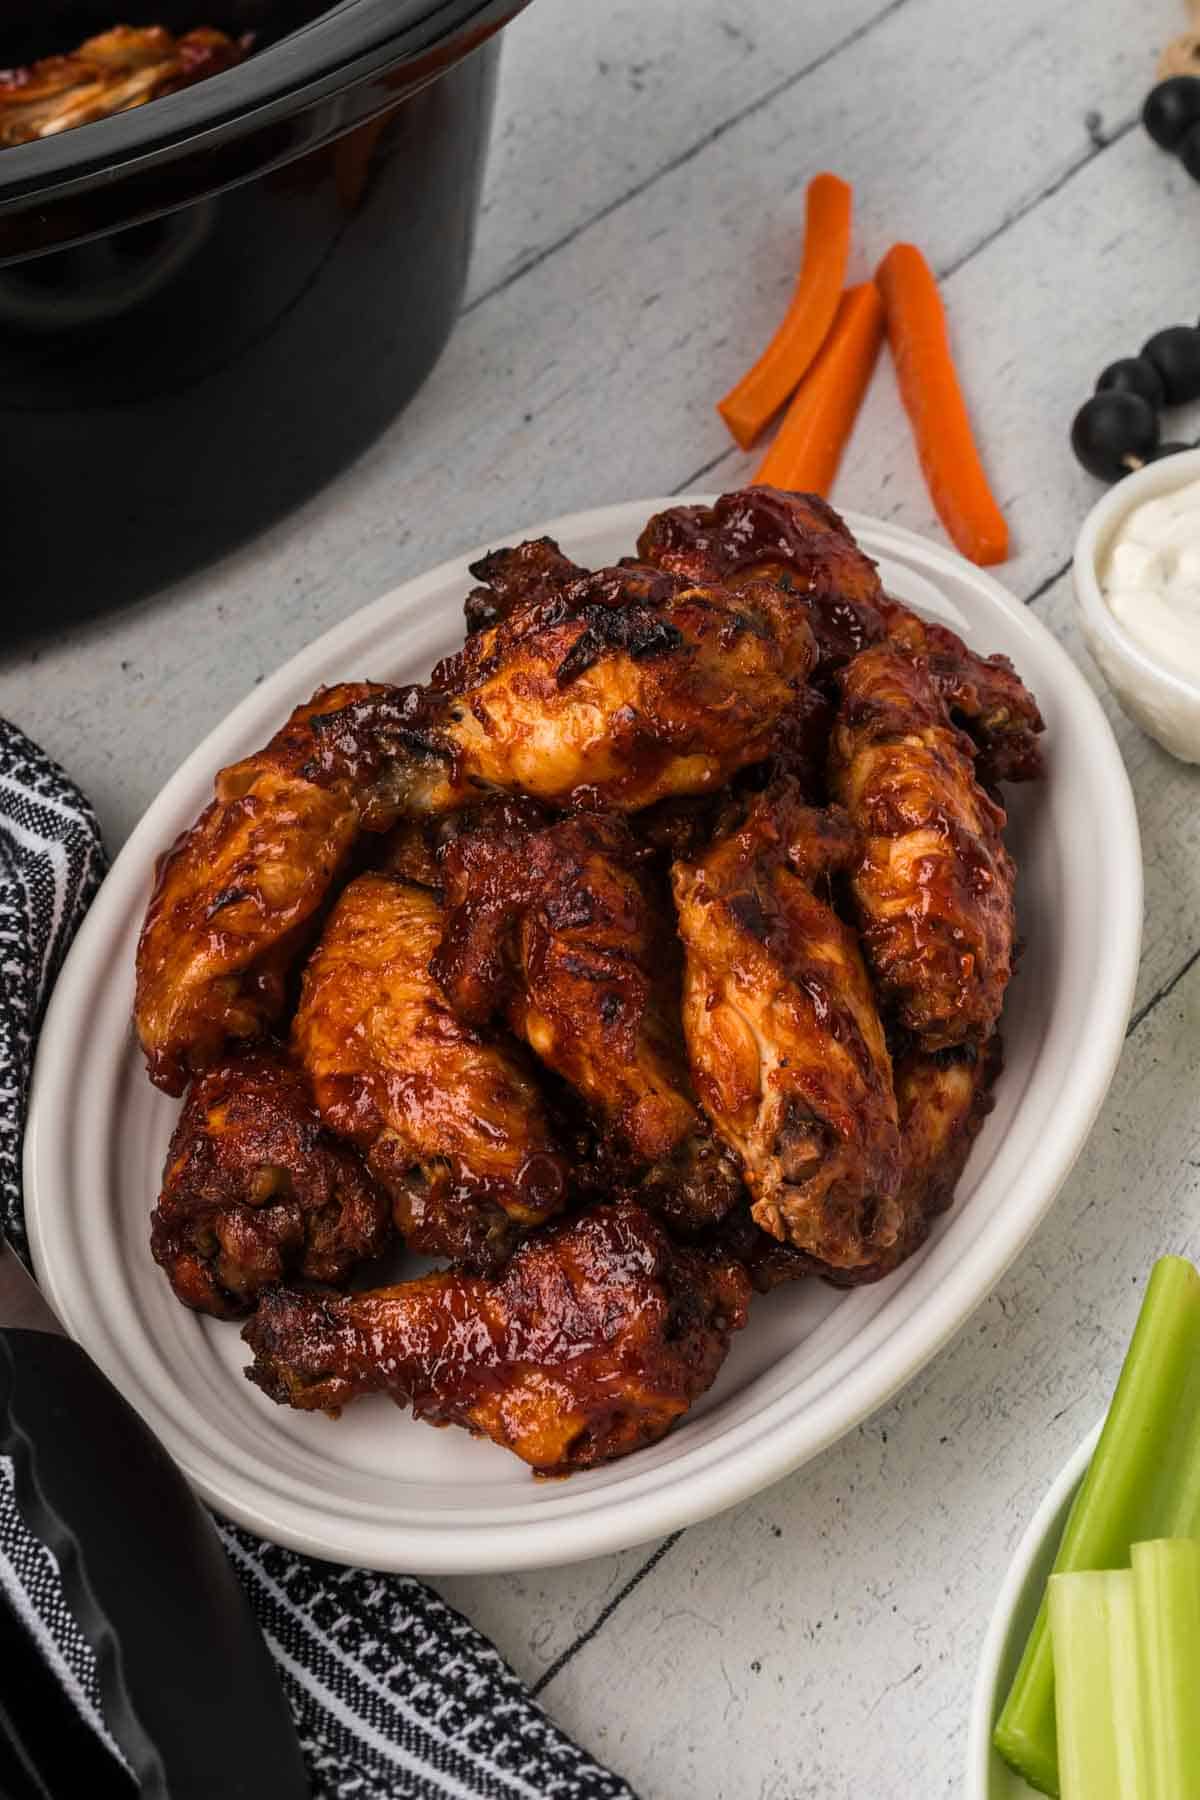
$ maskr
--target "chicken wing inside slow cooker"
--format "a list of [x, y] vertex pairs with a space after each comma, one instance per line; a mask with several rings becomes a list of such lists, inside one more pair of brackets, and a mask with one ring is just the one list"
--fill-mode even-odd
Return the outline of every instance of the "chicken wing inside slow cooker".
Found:
[[33, 63], [0, 72], [0, 147], [30, 142], [137, 107], [234, 67], [249, 51], [249, 43], [207, 26], [176, 36], [162, 26], [136, 27], [118, 25], [85, 41], [69, 54], [48, 56]]

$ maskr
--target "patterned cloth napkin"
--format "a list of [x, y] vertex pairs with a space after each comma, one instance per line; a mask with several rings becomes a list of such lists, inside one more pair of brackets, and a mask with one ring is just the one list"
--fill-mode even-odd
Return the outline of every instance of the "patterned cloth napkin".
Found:
[[[264, 1542], [217, 1518], [217, 1528], [259, 1620], [291, 1706], [317, 1800], [637, 1800], [625, 1782], [599, 1766], [556, 1728], [491, 1644], [429, 1588], [411, 1577], [386, 1576], [328, 1565]], [[104, 853], [94, 812], [67, 777], [13, 726], [0, 719], [0, 1224], [13, 1247], [28, 1260], [21, 1199], [20, 1146], [34, 1041], [50, 986], [105, 869]], [[16, 1506], [10, 1465], [0, 1457], [0, 1586], [80, 1710], [110, 1749], [91, 1647], [67, 1607], [53, 1555], [29, 1530]]]

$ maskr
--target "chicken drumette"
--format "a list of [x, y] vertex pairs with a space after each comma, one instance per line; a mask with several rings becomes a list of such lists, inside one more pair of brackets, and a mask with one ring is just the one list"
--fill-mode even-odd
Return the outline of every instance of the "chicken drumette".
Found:
[[508, 1448], [542, 1474], [560, 1474], [613, 1460], [659, 1439], [712, 1383], [727, 1352], [730, 1336], [744, 1324], [749, 1288], [745, 1274], [729, 1257], [678, 1248], [644, 1209], [625, 1203], [604, 1207], [545, 1228], [521, 1243], [501, 1276], [491, 1281], [454, 1272], [439, 1273], [381, 1290], [342, 1297], [277, 1289], [265, 1298], [244, 1335], [256, 1358], [246, 1375], [275, 1400], [303, 1409], [337, 1409], [360, 1394], [385, 1393], [431, 1422], [459, 1424]]
[[971, 741], [953, 726], [926, 659], [888, 640], [858, 655], [840, 674], [843, 695], [830, 746], [830, 787], [863, 835], [865, 850], [853, 869], [852, 885], [864, 948], [883, 1003], [927, 1051], [962, 1043], [985, 1044], [996, 1027], [1012, 967], [1015, 939], [1014, 866], [1001, 841], [1006, 814], [977, 782]]
[[895, 1242], [902, 1223], [897, 1198], [901, 1177], [899, 1134], [890, 1057], [857, 940], [829, 903], [829, 876], [855, 859], [860, 842], [844, 815], [809, 808], [793, 783], [782, 782], [755, 799], [743, 823], [725, 833], [698, 862], [676, 864], [674, 876], [680, 931], [685, 945], [684, 1028], [700, 1099], [721, 1136], [739, 1152], [756, 1222], [772, 1235], [833, 1266], [849, 1268], [873, 1262]]
[[322, 1125], [303, 1074], [274, 1046], [232, 1053], [193, 1081], [171, 1140], [160, 1197], [152, 1217], [151, 1247], [179, 1298], [190, 1307], [223, 1318], [241, 1317], [251, 1310], [263, 1288], [297, 1276], [328, 1283], [341, 1283], [356, 1265], [379, 1254], [391, 1239], [391, 1204], [350, 1147], [337, 1141]]
[[461, 1021], [448, 1007], [428, 967], [442, 937], [442, 910], [436, 894], [416, 883], [379, 873], [359, 876], [343, 891], [307, 969], [293, 1029], [294, 1050], [312, 1082], [314, 1097], [325, 1125], [361, 1150], [371, 1173], [393, 1198], [395, 1222], [413, 1249], [453, 1257], [481, 1270], [497, 1267], [523, 1232], [562, 1208], [567, 1176], [535, 1081], [516, 1047], [490, 1040]]
[[742, 1192], [736, 1162], [715, 1142], [692, 1092], [679, 1022], [680, 957], [667, 893], [652, 897], [643, 851], [620, 818], [585, 813], [554, 822], [529, 802], [491, 802], [465, 815], [441, 858], [447, 906], [444, 940], [432, 967], [458, 1014], [480, 1025], [502, 1008], [513, 1030], [582, 1097], [604, 1128], [612, 1177], [682, 1226], [696, 1228], [724, 1215]]
[[787, 596], [812, 627], [821, 654], [816, 676], [826, 678], [865, 648], [887, 637], [926, 657], [938, 692], [977, 743], [980, 779], [990, 782], [1036, 778], [1042, 769], [1038, 738], [1044, 726], [1035, 701], [1004, 656], [978, 656], [948, 627], [926, 621], [883, 592], [875, 564], [859, 548], [840, 516], [819, 496], [755, 487], [722, 495], [713, 507], [677, 507], [651, 518], [638, 543], [644, 561], [698, 582], [715, 581], [740, 592], [747, 583], [769, 582]]

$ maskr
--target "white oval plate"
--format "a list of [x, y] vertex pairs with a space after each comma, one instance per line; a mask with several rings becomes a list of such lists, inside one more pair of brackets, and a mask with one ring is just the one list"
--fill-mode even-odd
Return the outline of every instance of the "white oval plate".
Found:
[[[563, 1481], [540, 1483], [495, 1445], [414, 1423], [381, 1397], [358, 1403], [339, 1422], [277, 1408], [241, 1377], [246, 1354], [236, 1328], [186, 1312], [150, 1259], [146, 1227], [177, 1105], [149, 1087], [129, 1029], [135, 943], [157, 853], [188, 825], [209, 796], [215, 770], [256, 748], [317, 684], [364, 676], [413, 681], [462, 640], [461, 606], [476, 551], [407, 584], [340, 624], [253, 691], [185, 762], [141, 820], [96, 899], [60, 976], [41, 1035], [25, 1149], [26, 1209], [36, 1269], [59, 1316], [148, 1421], [211, 1505], [262, 1535], [330, 1559], [383, 1569], [461, 1573], [543, 1566], [621, 1549], [719, 1511], [792, 1471], [881, 1405], [949, 1339], [993, 1285], [1044, 1215], [1083, 1144], [1114, 1072], [1132, 997], [1141, 933], [1141, 864], [1134, 806], [1119, 753], [1098, 703], [1075, 666], [1036, 619], [992, 579], [948, 551], [890, 525], [849, 518], [892, 591], [954, 625], [983, 650], [1008, 652], [1039, 698], [1048, 722], [1048, 781], [1013, 793], [1011, 840], [1019, 860], [1022, 931], [1028, 945], [1005, 1015], [1007, 1061], [994, 1110], [973, 1152], [957, 1204], [926, 1249], [882, 1285], [840, 1295], [815, 1281], [760, 1299], [713, 1389], [669, 1438], [625, 1461]], [[644, 519], [672, 500], [647, 500], [572, 516], [511, 535], [552, 534], [575, 559], [597, 567], [631, 551]]]
[[992, 1746], [992, 1732], [1014, 1676], [1037, 1611], [1066, 1523], [1068, 1512], [1086, 1472], [1102, 1428], [1098, 1423], [1077, 1447], [1046, 1494], [1021, 1539], [1007, 1571], [990, 1620], [977, 1673], [972, 1702], [968, 1742], [966, 1800], [1039, 1800], [1035, 1791], [1005, 1763]]

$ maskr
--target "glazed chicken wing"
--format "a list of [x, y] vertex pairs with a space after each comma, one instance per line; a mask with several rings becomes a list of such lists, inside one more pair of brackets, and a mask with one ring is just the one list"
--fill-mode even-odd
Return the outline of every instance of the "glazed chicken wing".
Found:
[[352, 771], [332, 758], [320, 769], [313, 761], [323, 725], [348, 705], [382, 691], [364, 682], [321, 690], [295, 712], [263, 750], [217, 774], [214, 801], [162, 859], [138, 945], [135, 1022], [152, 1081], [170, 1094], [181, 1093], [189, 1075], [213, 1062], [229, 1040], [255, 1038], [282, 1017], [289, 973], [313, 937], [328, 891], [347, 865], [364, 810]]
[[775, 724], [815, 656], [810, 634], [782, 627], [777, 595], [766, 589], [757, 611], [719, 589], [701, 589], [652, 571], [619, 568], [583, 577], [546, 601], [517, 609], [494, 627], [474, 633], [461, 652], [436, 668], [431, 687], [376, 694], [346, 712], [325, 740], [329, 759], [356, 760], [395, 811], [414, 815], [453, 812], [490, 789], [551, 803], [632, 812], [667, 796], [714, 791], [738, 769], [763, 757]]
[[222, 1319], [245, 1316], [265, 1286], [300, 1277], [338, 1285], [356, 1265], [381, 1253], [392, 1235], [390, 1204], [353, 1151], [323, 1128], [304, 1078], [276, 1046], [233, 1052], [193, 1081], [171, 1141], [159, 1200], [152, 1216], [151, 1250], [182, 1302]]
[[843, 697], [830, 746], [830, 786], [863, 835], [865, 846], [851, 881], [865, 950], [883, 1002], [926, 1051], [964, 1043], [984, 1044], [995, 1030], [1012, 968], [1015, 938], [1014, 867], [1002, 843], [1005, 812], [977, 783], [971, 741], [953, 727], [925, 660], [888, 641], [859, 654], [842, 672]]
[[415, 883], [377, 873], [358, 876], [342, 893], [307, 969], [293, 1029], [294, 1049], [312, 1081], [315, 1100], [326, 1126], [360, 1149], [372, 1174], [393, 1198], [395, 1222], [411, 1247], [426, 1254], [451, 1256], [482, 1270], [502, 1262], [520, 1233], [559, 1210], [565, 1197], [566, 1175], [537, 1086], [513, 1047], [489, 1041], [454, 1016], [428, 969], [442, 936], [442, 911], [436, 895]]
[[1044, 727], [1036, 702], [1003, 655], [979, 656], [947, 627], [924, 621], [904, 605], [884, 594], [875, 564], [859, 548], [839, 515], [818, 496], [757, 487], [722, 495], [713, 507], [677, 507], [651, 518], [638, 544], [643, 561], [700, 582], [718, 582], [737, 588], [748, 582], [768, 581], [786, 594], [811, 625], [820, 653], [817, 675], [827, 676], [865, 648], [887, 636], [928, 658], [932, 677], [944, 701], [978, 744], [980, 778], [987, 782], [1033, 779], [1041, 773], [1039, 735]]
[[621, 818], [584, 813], [553, 823], [527, 802], [492, 802], [467, 815], [441, 857], [447, 904], [445, 934], [432, 968], [458, 1013], [480, 1024], [502, 1007], [514, 1032], [583, 1098], [604, 1127], [619, 1162], [629, 1162], [640, 1197], [681, 1225], [697, 1227], [723, 1215], [742, 1192], [736, 1164], [714, 1141], [692, 1091], [679, 1022], [679, 957], [668, 895], [652, 903], [638, 846]]
[[726, 833], [697, 863], [675, 865], [675, 893], [685, 953], [684, 1028], [700, 1099], [719, 1133], [740, 1155], [756, 1221], [772, 1235], [836, 1267], [870, 1263], [894, 1243], [902, 1223], [896, 1199], [901, 1175], [899, 1136], [890, 1058], [857, 941], [828, 902], [828, 876], [855, 857], [859, 841], [844, 817], [807, 807], [794, 784], [783, 783], [758, 797], [741, 827]]
[[522, 1243], [498, 1280], [441, 1272], [394, 1287], [342, 1298], [280, 1289], [266, 1297], [244, 1335], [256, 1357], [246, 1374], [274, 1400], [304, 1409], [337, 1409], [358, 1395], [382, 1392], [434, 1423], [456, 1423], [511, 1450], [541, 1474], [561, 1474], [606, 1462], [658, 1440], [712, 1383], [727, 1351], [731, 1334], [743, 1326], [748, 1296], [746, 1276], [731, 1260], [677, 1247], [644, 1210], [629, 1203], [599, 1208], [538, 1232]]

